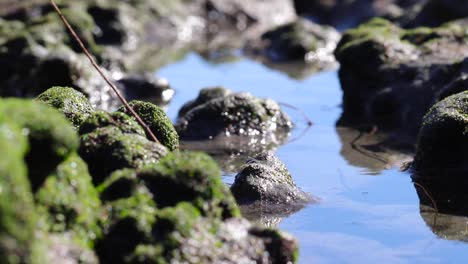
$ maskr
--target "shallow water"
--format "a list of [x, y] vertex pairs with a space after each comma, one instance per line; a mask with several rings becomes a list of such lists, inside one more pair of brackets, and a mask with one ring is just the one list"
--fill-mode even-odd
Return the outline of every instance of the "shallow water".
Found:
[[[441, 238], [434, 234], [421, 216], [418, 196], [408, 173], [398, 171], [398, 167], [402, 160], [409, 159], [405, 155], [397, 153], [371, 153], [350, 147], [352, 142], [360, 133], [349, 129], [336, 129], [335, 124], [341, 113], [341, 91], [336, 71], [319, 73], [303, 80], [290, 79], [286, 74], [272, 70], [252, 60], [242, 59], [234, 62], [213, 64], [204, 60], [196, 54], [190, 54], [181, 61], [163, 68], [155, 74], [167, 78], [176, 90], [175, 96], [167, 110], [170, 117], [175, 120], [179, 109], [182, 104], [196, 97], [200, 88], [221, 85], [236, 91], [247, 91], [256, 96], [267, 97], [296, 106], [306, 112], [314, 124], [311, 128], [304, 133], [306, 127], [304, 118], [294, 110], [286, 109], [298, 124], [291, 137], [297, 139], [279, 148], [277, 154], [289, 169], [297, 185], [317, 198], [317, 202], [282, 220], [278, 228], [294, 235], [300, 242], [300, 263], [465, 263], [468, 255], [468, 244]], [[468, 238], [468, 218], [447, 218], [456, 224], [447, 224], [459, 237]], [[231, 173], [223, 176], [225, 183], [231, 183], [234, 179]], [[370, 136], [365, 136], [362, 140], [368, 140]], [[382, 162], [381, 156], [388, 162]]]

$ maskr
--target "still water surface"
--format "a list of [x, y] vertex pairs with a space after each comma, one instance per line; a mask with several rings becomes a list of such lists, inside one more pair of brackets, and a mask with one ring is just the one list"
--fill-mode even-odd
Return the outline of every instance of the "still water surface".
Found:
[[[468, 263], [468, 243], [443, 239], [434, 234], [421, 217], [418, 197], [409, 174], [399, 171], [397, 167], [384, 170], [385, 164], [347, 148], [351, 139], [358, 135], [357, 131], [338, 129], [334, 126], [341, 113], [341, 90], [336, 71], [319, 73], [302, 80], [291, 79], [286, 74], [272, 70], [252, 60], [242, 59], [234, 62], [213, 64], [192, 53], [179, 62], [167, 66], [158, 71], [157, 75], [168, 79], [177, 92], [167, 110], [169, 116], [175, 121], [179, 109], [182, 104], [196, 97], [200, 88], [221, 85], [236, 91], [247, 91], [256, 96], [267, 97], [296, 106], [306, 112], [314, 124], [301, 138], [278, 148], [277, 154], [289, 169], [297, 185], [317, 198], [318, 202], [311, 205], [281, 221], [279, 228], [292, 234], [298, 238], [301, 246], [300, 263]], [[298, 125], [291, 137], [301, 135], [306, 125], [300, 113], [288, 111]], [[468, 224], [462, 217], [457, 232], [468, 232]], [[227, 174], [223, 178], [226, 183], [231, 183], [234, 179], [232, 174]]]

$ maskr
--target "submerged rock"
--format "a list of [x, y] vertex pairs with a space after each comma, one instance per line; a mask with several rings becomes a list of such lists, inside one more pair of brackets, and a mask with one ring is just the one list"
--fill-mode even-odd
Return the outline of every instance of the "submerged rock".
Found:
[[[248, 93], [239, 93], [229, 94], [229, 92], [226, 96], [216, 97], [203, 103], [197, 104], [197, 102], [191, 103], [197, 106], [190, 109], [183, 109], [186, 113], [178, 118], [176, 128], [181, 138], [185, 140], [199, 140], [212, 138], [221, 134], [230, 135], [270, 137], [275, 138], [275, 133], [288, 132], [292, 128], [292, 123], [287, 115], [281, 109], [277, 103], [269, 99], [260, 99], [255, 97]], [[206, 93], [205, 89], [202, 93]]]
[[333, 52], [339, 40], [340, 35], [336, 30], [331, 27], [318, 25], [304, 18], [298, 18], [295, 22], [280, 26], [263, 34], [259, 43], [252, 43], [248, 45], [247, 49], [256, 53], [262, 55], [275, 62], [300, 61], [304, 61], [316, 65], [320, 65], [324, 69], [335, 65], [335, 61]]
[[[383, 19], [374, 19], [369, 22], [346, 32], [338, 45], [335, 54], [341, 65], [339, 75], [343, 91], [343, 114], [337, 124], [354, 126], [367, 125], [376, 125], [379, 129], [394, 132], [410, 138], [414, 141], [421, 125], [423, 116], [436, 101], [441, 99], [440, 94], [448, 84], [462, 76], [468, 70], [468, 47], [466, 40], [468, 36], [466, 30], [455, 23], [447, 24], [438, 28], [420, 28], [409, 30], [404, 30]], [[449, 96], [449, 91], [443, 96]]]
[[454, 181], [457, 175], [464, 181], [468, 181], [465, 178], [468, 173], [468, 91], [450, 96], [433, 106], [425, 116], [418, 138], [417, 150], [412, 167], [419, 174], [425, 178], [429, 178], [433, 177], [450, 181]]
[[[131, 101], [129, 104], [133, 109], [148, 126], [163, 146], [167, 147], [170, 151], [177, 149], [179, 146], [179, 136], [176, 131], [172, 123], [163, 110], [159, 107], [153, 104], [148, 102], [138, 101]], [[126, 108], [122, 106], [118, 111], [123, 113], [130, 114]]]
[[24, 99], [2, 99], [0, 102], [0, 123], [9, 122], [16, 124], [21, 128], [23, 133], [27, 136], [29, 144], [29, 150], [25, 157], [26, 162], [28, 166], [29, 178], [33, 190], [37, 190], [41, 185], [45, 179], [56, 167], [60, 163], [78, 148], [79, 141], [75, 131], [71, 125], [60, 112], [47, 105], [42, 103]]
[[234, 183], [231, 187], [231, 190], [239, 204], [250, 204], [255, 202], [259, 202], [273, 204], [282, 204], [288, 207], [296, 205], [300, 207], [311, 201], [311, 197], [297, 187], [293, 181], [292, 177], [284, 164], [271, 152], [267, 152], [259, 155], [249, 160], [242, 169], [236, 176]]
[[76, 127], [79, 127], [84, 120], [92, 113], [95, 111], [88, 100], [85, 95], [74, 89], [69, 87], [60, 87], [56, 86], [58, 87], [53, 87], [40, 94], [36, 99], [38, 101], [43, 102], [57, 109], [64, 114], [67, 119]]
[[149, 141], [143, 136], [136, 134], [132, 134], [122, 133], [118, 127], [107, 127], [99, 128], [92, 132], [82, 136], [79, 151], [80, 156], [87, 162], [94, 183], [100, 183], [113, 171], [125, 168], [139, 168], [145, 165], [156, 163], [159, 159], [167, 154], [167, 149], [163, 146], [157, 143]]

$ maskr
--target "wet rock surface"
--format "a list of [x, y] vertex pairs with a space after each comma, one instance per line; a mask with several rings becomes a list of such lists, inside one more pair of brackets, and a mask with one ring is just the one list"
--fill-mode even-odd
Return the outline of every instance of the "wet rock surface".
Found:
[[[412, 167], [415, 172], [429, 178], [433, 177], [450, 181], [466, 181], [465, 177], [468, 173], [468, 91], [453, 95], [441, 101], [432, 107], [424, 118], [423, 123], [418, 138], [417, 150]], [[457, 180], [458, 176], [462, 179]]]
[[288, 24], [280, 26], [272, 30], [263, 33], [260, 39], [247, 44], [246, 51], [255, 55], [263, 56], [268, 60], [275, 62], [300, 61], [310, 63], [320, 69], [334, 68], [335, 62], [333, 52], [340, 37], [339, 33], [331, 27], [318, 25], [304, 18], [300, 18]]
[[287, 133], [292, 126], [292, 123], [287, 115], [281, 109], [277, 103], [268, 99], [260, 99], [255, 97], [248, 93], [235, 93], [212, 99], [193, 108], [187, 111], [184, 115], [179, 117], [176, 124], [176, 128], [182, 140], [197, 140], [208, 139], [222, 134], [229, 135], [256, 136], [264, 137], [270, 140], [275, 140], [275, 133]]
[[311, 197], [298, 188], [293, 181], [292, 177], [284, 164], [271, 152], [267, 152], [256, 156], [248, 161], [237, 175], [233, 185], [230, 187], [239, 204], [247, 204], [255, 202], [290, 205], [299, 204], [303, 205], [311, 201]]
[[434, 103], [441, 99], [439, 94], [450, 95], [451, 88], [445, 88], [449, 84], [465, 75], [467, 70], [467, 61], [468, 51], [466, 31], [456, 23], [450, 23], [437, 28], [418, 28], [410, 30], [404, 30], [383, 19], [376, 19], [346, 32], [338, 45], [335, 54], [341, 65], [339, 75], [343, 91], [343, 115], [337, 124], [350, 126], [375, 125], [380, 129], [398, 133], [414, 142], [424, 115]]

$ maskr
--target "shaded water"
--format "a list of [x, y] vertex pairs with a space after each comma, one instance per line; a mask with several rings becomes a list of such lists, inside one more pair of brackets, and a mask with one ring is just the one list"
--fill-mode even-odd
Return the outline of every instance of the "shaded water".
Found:
[[[303, 134], [306, 125], [303, 117], [295, 111], [287, 110], [298, 125], [290, 138], [302, 137], [278, 148], [277, 154], [289, 169], [297, 185], [317, 198], [317, 202], [280, 221], [279, 228], [296, 236], [301, 244], [300, 263], [464, 263], [468, 254], [468, 243], [444, 239], [434, 234], [426, 223], [432, 223], [432, 217], [424, 214], [426, 221], [421, 216], [418, 196], [408, 173], [399, 172], [398, 166], [409, 157], [399, 153], [371, 153], [367, 150], [352, 148], [352, 143], [359, 133], [350, 129], [336, 128], [335, 123], [341, 113], [341, 90], [336, 72], [323, 72], [300, 81], [290, 78], [285, 74], [269, 69], [254, 61], [245, 58], [234, 62], [211, 64], [195, 54], [190, 54], [181, 61], [161, 69], [156, 75], [167, 78], [176, 90], [176, 94], [168, 109], [169, 116], [175, 121], [180, 105], [196, 97], [200, 88], [210, 86], [221, 85], [236, 91], [247, 91], [256, 96], [267, 97], [296, 106], [306, 112], [315, 124]], [[450, 216], [440, 220], [445, 224], [439, 233], [441, 237], [452, 235], [467, 240], [468, 236], [468, 218]], [[232, 174], [227, 174], [222, 178], [230, 184], [234, 179]], [[372, 140], [367, 134], [362, 140]]]

